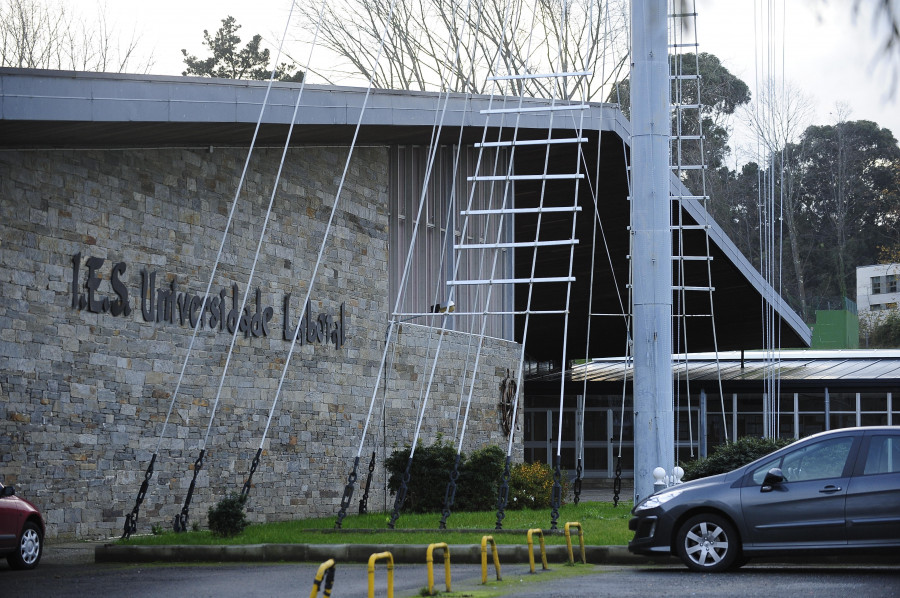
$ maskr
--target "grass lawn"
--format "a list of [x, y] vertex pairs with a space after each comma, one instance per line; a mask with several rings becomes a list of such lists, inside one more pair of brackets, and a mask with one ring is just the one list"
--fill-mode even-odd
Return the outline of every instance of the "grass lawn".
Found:
[[441, 514], [401, 514], [394, 530], [388, 529], [389, 513], [378, 513], [363, 515], [348, 515], [343, 522], [343, 530], [333, 530], [336, 517], [298, 520], [254, 525], [249, 526], [242, 534], [231, 538], [216, 537], [208, 531], [191, 532], [179, 534], [169, 532], [134, 537], [119, 543], [126, 545], [217, 544], [302, 543], [317, 544], [427, 544], [444, 541], [450, 544], [478, 544], [484, 534], [491, 534], [497, 544], [524, 544], [525, 530], [536, 528], [544, 529], [546, 544], [565, 544], [565, 537], [562, 532], [566, 522], [579, 522], [583, 527], [585, 544], [590, 545], [626, 545], [633, 535], [627, 528], [632, 502], [622, 501], [617, 508], [606, 502], [583, 502], [578, 505], [568, 504], [561, 508], [558, 522], [559, 534], [549, 534], [551, 518], [550, 509], [506, 511], [502, 532], [494, 530], [497, 515], [494, 511], [453, 513], [447, 522], [448, 530], [438, 530]]

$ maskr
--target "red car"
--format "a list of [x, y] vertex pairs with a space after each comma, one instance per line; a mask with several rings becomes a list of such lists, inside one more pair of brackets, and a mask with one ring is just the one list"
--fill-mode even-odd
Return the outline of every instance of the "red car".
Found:
[[0, 556], [5, 556], [10, 566], [14, 569], [32, 569], [37, 566], [41, 558], [45, 528], [39, 510], [31, 503], [15, 495], [14, 487], [0, 485]]

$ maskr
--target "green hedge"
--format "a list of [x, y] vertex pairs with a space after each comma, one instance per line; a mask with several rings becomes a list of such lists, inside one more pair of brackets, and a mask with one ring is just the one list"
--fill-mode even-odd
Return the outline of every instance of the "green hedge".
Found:
[[[412, 462], [404, 511], [416, 513], [438, 512], [442, 510], [446, 490], [456, 458], [456, 450], [452, 444], [439, 436], [433, 445], [428, 446], [418, 445]], [[456, 496], [453, 509], [463, 511], [479, 511], [490, 510], [495, 507], [498, 493], [498, 486], [505, 464], [505, 453], [498, 446], [487, 446], [474, 452], [469, 458], [461, 453]], [[394, 451], [387, 459], [385, 465], [389, 473], [388, 488], [393, 495], [399, 490], [411, 451], [409, 446]]]
[[[456, 449], [440, 435], [433, 445], [428, 446], [418, 445], [412, 462], [404, 511], [414, 513], [441, 512], [446, 490], [456, 458]], [[464, 453], [460, 455], [459, 477], [453, 511], [487, 511], [495, 509], [501, 480], [505, 465], [505, 452], [498, 446], [490, 445], [474, 451], [469, 458]], [[538, 463], [532, 464], [518, 463], [511, 467], [507, 509], [549, 508], [553, 481], [553, 471], [550, 466]], [[410, 446], [393, 451], [385, 463], [389, 475], [388, 488], [392, 495], [396, 495], [410, 456]], [[566, 472], [562, 472], [562, 493], [563, 505], [569, 491], [569, 481]]]
[[684, 481], [696, 479], [728, 472], [738, 468], [792, 443], [794, 439], [773, 439], [753, 437], [743, 437], [734, 442], [718, 446], [709, 457], [681, 463], [681, 467], [685, 470]]

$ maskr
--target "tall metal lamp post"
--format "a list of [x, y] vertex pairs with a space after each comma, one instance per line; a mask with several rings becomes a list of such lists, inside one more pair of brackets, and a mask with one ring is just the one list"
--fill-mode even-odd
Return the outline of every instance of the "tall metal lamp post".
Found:
[[632, 61], [630, 84], [631, 124], [632, 210], [631, 231], [632, 235], [634, 343], [634, 384], [635, 502], [653, 493], [653, 470], [661, 465], [668, 473], [674, 466], [673, 386], [671, 362], [672, 344], [672, 245], [670, 193], [670, 94], [667, 31], [667, 0], [631, 0]]

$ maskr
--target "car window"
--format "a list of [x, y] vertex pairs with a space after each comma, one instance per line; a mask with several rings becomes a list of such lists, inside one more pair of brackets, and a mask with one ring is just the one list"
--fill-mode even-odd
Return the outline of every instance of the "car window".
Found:
[[780, 459], [770, 461], [754, 470], [752, 476], [754, 483], [761, 485], [767, 472], [774, 467], [780, 468], [784, 476], [785, 482], [794, 482], [838, 477], [842, 474], [853, 443], [853, 437], [840, 437], [813, 444], [787, 453]]
[[900, 472], [900, 435], [878, 435], [871, 438], [863, 474], [869, 475]]

